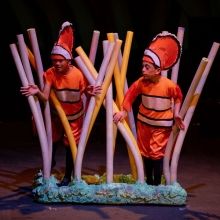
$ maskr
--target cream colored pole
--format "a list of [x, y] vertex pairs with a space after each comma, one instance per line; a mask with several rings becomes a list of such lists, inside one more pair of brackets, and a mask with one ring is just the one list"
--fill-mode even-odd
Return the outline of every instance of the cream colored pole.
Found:
[[[89, 58], [94, 66], [95, 63], [96, 55], [99, 41], [100, 31], [94, 30], [93, 33], [92, 39], [90, 47]], [[85, 94], [83, 92], [82, 97], [84, 108], [86, 108], [87, 104], [87, 98]]]
[[[117, 127], [115, 123], [113, 123], [113, 155], [114, 155], [116, 143], [117, 135]], [[119, 73], [120, 71], [122, 59], [122, 55], [121, 50], [120, 48], [118, 55], [117, 61], [116, 65], [118, 66], [114, 68], [116, 69], [117, 67], [117, 73], [116, 72], [113, 74], [116, 74]], [[118, 33], [112, 33], [109, 35], [108, 33], [107, 36], [108, 40], [106, 41], [114, 41], [119, 40]], [[116, 101], [115, 101], [118, 105], [119, 103], [117, 95], [117, 92], [116, 94]], [[103, 103], [105, 107], [105, 99], [103, 102]], [[116, 87], [120, 85], [120, 83], [119, 85], [118, 82]], [[112, 86], [112, 83], [111, 84]], [[114, 100], [114, 97], [113, 98]]]
[[[162, 70], [161, 73], [162, 76], [167, 77], [168, 77], [168, 70]], [[166, 33], [168, 31], [164, 31], [161, 33]]]
[[[29, 83], [31, 84], [35, 84], [31, 68], [28, 56], [28, 54], [25, 42], [24, 43], [24, 38], [22, 34], [18, 34], [17, 37], [19, 49], [20, 54], [22, 63], [24, 68], [24, 70], [27, 75], [26, 74]], [[45, 126], [40, 105], [39, 101], [37, 97], [33, 97], [35, 98], [36, 105], [39, 112], [39, 114], [41, 118], [41, 122], [43, 126]]]
[[[43, 66], [41, 58], [40, 51], [37, 38], [36, 32], [37, 31], [33, 28], [27, 30], [29, 38], [35, 59], [36, 67], [36, 71], [38, 75], [38, 78], [41, 90], [43, 90], [44, 85], [43, 78], [43, 72], [44, 74]], [[49, 101], [46, 101], [44, 105], [44, 118], [47, 136], [48, 143], [48, 147], [49, 159], [51, 162], [52, 154], [52, 132], [51, 115]]]
[[[208, 61], [205, 57], [201, 61], [199, 66], [195, 74], [192, 82], [185, 98], [179, 113], [182, 118], [184, 118], [187, 110], [189, 107], [193, 97], [193, 95], [201, 77], [204, 71]], [[179, 132], [179, 129], [174, 125], [167, 144], [165, 151], [164, 159], [163, 164], [163, 172], [166, 180], [166, 184], [169, 185], [170, 183], [170, 163], [172, 151], [174, 146], [173, 146]]]
[[115, 147], [113, 143], [113, 119], [112, 121], [113, 115], [113, 107], [112, 109], [113, 103], [113, 97], [112, 88], [112, 84], [110, 84], [106, 96], [106, 103], [105, 101], [106, 109], [106, 139], [107, 137], [106, 156], [107, 159], [106, 164], [107, 165], [106, 168], [107, 177], [106, 179], [107, 183], [112, 183], [113, 181], [113, 169], [114, 147]]
[[[116, 95], [118, 103], [117, 102], [119, 110], [120, 109], [124, 98], [124, 89], [126, 74], [129, 56], [133, 34], [133, 32], [129, 31], [127, 33], [124, 51], [122, 59], [121, 67], [121, 71], [120, 73], [119, 67], [119, 63], [117, 62], [114, 69], [114, 74], [116, 89], [117, 95]], [[135, 173], [136, 168], [134, 163], [134, 159], [133, 156], [130, 151], [130, 148], [128, 148], [128, 152], [130, 164], [132, 172], [133, 173]], [[112, 33], [108, 33], [107, 36], [109, 41], [114, 41], [115, 35]], [[116, 138], [116, 131], [114, 131], [115, 136]]]
[[[28, 98], [27, 96], [28, 102], [30, 107], [35, 121], [39, 139], [41, 147], [42, 156], [43, 160], [43, 175], [45, 179], [49, 179], [50, 175], [50, 169], [48, 169], [50, 166], [48, 158], [48, 148], [47, 141], [46, 132], [44, 128], [41, 123], [41, 121], [37, 107], [33, 96], [29, 96]], [[18, 52], [15, 44], [10, 44], [10, 47], [18, 72], [20, 78], [23, 86], [27, 86], [29, 83], [26, 77], [26, 75]]]
[[[114, 138], [113, 137], [113, 119], [112, 121], [113, 115], [113, 96], [112, 83], [111, 83], [107, 91], [105, 102], [106, 108], [106, 159], [106, 182], [108, 183], [112, 183], [113, 181], [113, 162], [114, 156], [115, 142], [113, 142]], [[108, 47], [109, 41], [105, 40], [107, 41], [103, 41], [103, 54], [107, 54], [106, 53]]]
[[[176, 83], [177, 83], [179, 68], [180, 62], [180, 58], [177, 63], [176, 63], [172, 69], [171, 76], [171, 80]], [[185, 29], [182, 27], [178, 27], [177, 38], [179, 40], [181, 47], [183, 43], [184, 33]]]
[[189, 88], [182, 105], [179, 113], [182, 118], [184, 118], [187, 111], [193, 98], [194, 94], [200, 80], [207, 65], [209, 60], [207, 58], [203, 57], [201, 61], [197, 71]]
[[42, 90], [44, 86], [43, 75], [44, 71], [42, 62], [41, 58], [40, 51], [38, 43], [37, 35], [36, 34], [36, 30], [33, 28], [31, 28], [27, 30], [28, 35], [31, 45], [35, 59], [36, 65], [36, 69], [38, 76], [40, 87]]
[[[119, 124], [117, 124], [118, 128], [125, 140], [129, 147], [132, 148], [132, 151], [135, 156], [134, 157], [137, 169], [137, 172], [135, 169], [132, 174], [135, 179], [139, 178], [138, 179], [139, 182], [144, 183], [144, 177], [143, 164], [142, 157], [139, 151], [139, 149], [136, 140], [131, 131], [125, 120]], [[79, 56], [75, 58], [75, 60], [83, 72], [87, 80], [91, 80], [90, 83], [90, 84], [94, 84], [95, 80], [91, 78], [91, 74], [89, 70], [90, 69], [86, 67], [87, 63], [84, 64], [83, 61], [80, 56]], [[113, 100], [113, 112], [118, 112], [119, 110], [117, 106]], [[105, 107], [105, 102], [103, 102], [104, 104]], [[88, 62], [90, 61], [88, 58]], [[86, 60], [85, 57], [84, 60]]]
[[31, 68], [30, 63], [28, 57], [27, 49], [26, 46], [23, 35], [22, 34], [18, 34], [20, 35], [17, 35], [18, 45], [21, 58], [22, 63], [27, 77], [29, 83], [34, 84], [35, 84]]
[[[144, 177], [144, 171], [142, 157], [139, 150], [136, 140], [133, 135], [128, 125], [124, 119], [123, 122], [118, 122], [117, 127], [118, 125], [118, 128], [124, 138], [130, 149], [133, 156], [134, 160], [136, 166], [134, 168], [134, 166], [132, 167], [136, 170], [132, 170], [132, 176], [136, 179], [141, 183], [143, 183], [145, 182]], [[114, 113], [119, 111], [116, 104], [113, 104], [113, 111]], [[133, 164], [133, 161], [132, 162]]]
[[[120, 49], [118, 56], [118, 59], [119, 69], [121, 69], [122, 59], [122, 53]], [[119, 36], [118, 33], [113, 33], [114, 37], [114, 41], [119, 40]]]
[[[20, 35], [17, 35], [19, 49], [25, 73], [27, 74], [27, 79], [30, 85], [31, 84], [35, 84], [31, 68], [28, 56], [28, 54], [25, 42], [24, 43], [24, 38], [22, 34], [18, 34]], [[41, 109], [39, 101], [37, 97], [35, 96], [34, 95], [34, 99], [36, 103], [37, 108], [39, 113], [39, 117], [41, 125], [43, 126], [45, 131], [46, 131]], [[48, 157], [49, 163], [50, 165], [51, 163], [51, 158], [49, 154], [49, 150], [48, 151], [48, 155], [45, 155]], [[48, 143], [48, 139], [47, 141], [47, 142], [48, 150], [49, 148]], [[51, 170], [51, 166], [50, 166], [47, 169]]]
[[[86, 115], [84, 121], [80, 138], [78, 146], [78, 151], [77, 155], [76, 162], [75, 166], [78, 167], [75, 174], [77, 179], [81, 179], [81, 173], [82, 165], [82, 161], [85, 150], [86, 145], [90, 132], [89, 133], [90, 125], [90, 124], [92, 120], [92, 116], [97, 100], [100, 97], [93, 97], [93, 95], [90, 99], [89, 105], [88, 106]], [[95, 85], [101, 85], [105, 74], [106, 73], [106, 69], [112, 54], [114, 46], [114, 41], [113, 43], [109, 43], [109, 45], [106, 53], [103, 60]]]
[[[122, 121], [124, 122], [120, 123], [117, 125], [121, 133], [125, 140], [128, 144], [131, 149], [132, 147], [132, 151], [135, 156], [134, 157], [137, 169], [137, 173], [136, 175], [136, 171], [132, 174], [136, 179], [138, 173], [138, 181], [142, 183], [144, 183], [144, 175], [142, 158], [139, 151], [136, 140], [133, 135], [129, 128], [129, 127], [126, 123], [126, 121]], [[93, 79], [89, 76], [92, 74], [93, 78], [96, 78], [97, 76], [97, 72], [95, 75], [94, 68], [91, 64], [91, 62], [87, 57], [85, 53], [82, 49], [83, 48], [78, 48], [78, 53], [80, 56], [76, 58], [75, 59], [78, 65], [83, 67], [83, 65], [86, 65], [86, 67], [82, 69], [81, 69], [84, 73], [88, 80], [91, 79], [91, 80]], [[113, 101], [113, 112], [117, 112], [119, 111], [117, 106]], [[93, 81], [90, 81], [91, 84], [93, 84]], [[75, 169], [78, 169], [76, 166]]]
[[195, 91], [193, 101], [192, 99], [191, 106], [193, 106], [189, 109], [188, 110], [184, 119], [184, 121], [186, 125], [186, 129], [183, 131], [181, 130], [177, 139], [174, 150], [171, 162], [171, 184], [175, 183], [177, 180], [177, 169], [179, 158], [180, 153], [184, 139], [185, 136], [192, 117], [199, 98], [201, 94], [208, 75], [210, 71], [212, 65], [216, 55], [219, 48], [219, 43], [214, 42], [210, 51], [208, 58], [208, 63], [201, 78], [197, 87]]
[[93, 33], [91, 45], [90, 47], [89, 58], [94, 65], [95, 61], [98, 45], [100, 33], [100, 31], [94, 30]]
[[[109, 105], [106, 107], [104, 103], [104, 105], [106, 109], [106, 132], [107, 142], [106, 147], [107, 149], [106, 154], [107, 162], [106, 160], [106, 165], [107, 181], [108, 183], [113, 181], [113, 154], [115, 146], [113, 143], [114, 138], [112, 137], [113, 133], [112, 129], [113, 123], [112, 117], [113, 118], [111, 111], [112, 113], [112, 104], [110, 105], [109, 103], [113, 101], [109, 98], [107, 97], [112, 96], [111, 86], [110, 84], [106, 97], [106, 105]], [[90, 84], [95, 84], [95, 78], [97, 78], [97, 74], [94, 78], [87, 68], [80, 57], [80, 56], [77, 57], [75, 57], [75, 60], [77, 64], [86, 77]], [[104, 51], [106, 51], [108, 46], [109, 42], [110, 41], [107, 40], [103, 41], [103, 45]], [[107, 100], [108, 98], [108, 102]], [[108, 108], [108, 112], [107, 110]]]
[[111, 82], [113, 73], [114, 66], [116, 65], [117, 58], [122, 42], [121, 40], [117, 40], [115, 43], [115, 46], [109, 63], [107, 68], [105, 78], [102, 87], [102, 93], [97, 97], [96, 104], [93, 114], [91, 122], [90, 121], [89, 134], [91, 131], [91, 129], [94, 123], [100, 108], [102, 104], [106, 94], [109, 86]]

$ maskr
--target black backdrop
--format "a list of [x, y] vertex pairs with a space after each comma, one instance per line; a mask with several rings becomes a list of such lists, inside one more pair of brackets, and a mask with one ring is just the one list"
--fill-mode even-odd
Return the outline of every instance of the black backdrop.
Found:
[[[99, 0], [13, 0], [8, 0], [1, 5], [1, 37], [0, 56], [1, 76], [0, 99], [1, 97], [0, 120], [2, 121], [25, 120], [30, 117], [30, 112], [28, 104], [25, 98], [20, 95], [19, 88], [21, 84], [10, 50], [9, 44], [17, 42], [16, 34], [23, 34], [28, 42], [26, 29], [31, 28], [35, 28], [36, 30], [44, 66], [46, 69], [50, 64], [49, 56], [53, 44], [57, 37], [60, 26], [64, 21], [68, 20], [73, 23], [75, 30], [75, 46], [82, 46], [85, 51], [89, 52], [90, 45], [92, 34], [94, 30], [100, 30], [100, 40], [105, 40], [107, 32], [116, 32], [122, 40], [125, 40], [126, 32], [133, 31], [134, 33], [127, 75], [128, 82], [129, 84], [139, 76], [143, 50], [152, 38], [160, 32], [166, 30], [175, 33], [177, 32], [177, 28], [181, 26], [185, 28], [185, 35], [183, 45], [183, 51], [180, 66], [178, 82], [182, 88], [185, 95], [189, 85], [202, 57], [206, 57], [210, 50], [213, 42], [220, 42], [220, 0], [149, 0], [111, 0], [107, 1]], [[220, 80], [220, 64], [219, 51], [208, 77], [199, 102], [195, 118], [206, 126], [213, 126], [220, 122], [219, 118], [220, 102], [220, 92], [219, 88]], [[100, 50], [97, 54], [101, 54]]]

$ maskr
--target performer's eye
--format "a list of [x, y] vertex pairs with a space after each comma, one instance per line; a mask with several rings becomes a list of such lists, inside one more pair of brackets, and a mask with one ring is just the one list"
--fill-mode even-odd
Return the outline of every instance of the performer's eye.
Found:
[[60, 63], [66, 60], [64, 59], [53, 59], [51, 60], [53, 64], [54, 63], [60, 62]]

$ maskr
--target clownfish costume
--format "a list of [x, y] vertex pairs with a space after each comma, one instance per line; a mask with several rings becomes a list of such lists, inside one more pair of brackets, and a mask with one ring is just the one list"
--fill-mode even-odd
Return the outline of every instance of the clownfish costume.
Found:
[[[160, 183], [162, 173], [161, 168], [167, 142], [172, 129], [174, 118], [175, 117], [174, 113], [175, 105], [178, 109], [177, 112], [179, 112], [179, 107], [182, 100], [182, 93], [180, 87], [168, 78], [161, 76], [160, 72], [163, 70], [167, 70], [173, 67], [179, 59], [181, 54], [181, 46], [175, 35], [168, 32], [164, 32], [157, 35], [152, 41], [149, 46], [145, 49], [142, 61], [143, 61], [143, 76], [141, 77], [133, 83], [126, 93], [122, 105], [122, 109], [127, 112], [130, 111], [132, 104], [138, 95], [142, 96], [137, 117], [137, 140], [140, 152], [142, 154], [147, 175], [147, 183], [155, 185], [161, 184]], [[157, 73], [158, 81], [152, 81], [145, 78], [144, 74], [148, 75], [148, 71], [145, 66], [149, 64], [151, 64], [150, 68]]]
[[[55, 67], [53, 66], [44, 73], [44, 77], [45, 83], [49, 84], [54, 91], [66, 115], [71, 127], [76, 143], [78, 143], [80, 136], [82, 127], [84, 111], [84, 107], [82, 97], [82, 93], [86, 92], [86, 88], [88, 85], [87, 81], [80, 70], [76, 67], [69, 63], [69, 70], [65, 73], [61, 74], [57, 72]], [[73, 58], [72, 54], [72, 50], [74, 45], [74, 31], [71, 23], [67, 21], [62, 24], [61, 30], [60, 28], [58, 39], [55, 43], [52, 49], [51, 54], [51, 60], [67, 60], [70, 62]], [[59, 119], [55, 117], [55, 122], [52, 121], [53, 135], [53, 139], [55, 142], [60, 139], [63, 135], [63, 130], [62, 126], [59, 122]], [[67, 146], [68, 142], [66, 135], [64, 133], [64, 141]]]

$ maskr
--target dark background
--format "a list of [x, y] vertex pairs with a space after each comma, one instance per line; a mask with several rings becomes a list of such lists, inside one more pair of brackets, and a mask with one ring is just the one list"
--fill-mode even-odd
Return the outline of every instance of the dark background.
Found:
[[[50, 64], [49, 56], [53, 44], [57, 39], [58, 33], [61, 25], [64, 21], [68, 20], [73, 23], [75, 30], [75, 47], [80, 46], [88, 53], [90, 46], [93, 30], [100, 30], [100, 42], [106, 38], [106, 33], [111, 32], [116, 32], [122, 40], [125, 40], [127, 31], [133, 31], [134, 33], [127, 75], [128, 82], [129, 84], [140, 76], [141, 58], [145, 48], [153, 37], [160, 32], [165, 30], [176, 33], [179, 26], [185, 27], [185, 33], [179, 73], [178, 83], [181, 87], [185, 95], [202, 57], [207, 57], [213, 42], [220, 42], [220, 0], [157, 0], [153, 1], [133, 0], [111, 0], [107, 1], [99, 0], [18, 0], [8, 0], [1, 5], [1, 36], [0, 57], [1, 77], [0, 96], [1, 100], [0, 117], [0, 122], [9, 121], [29, 120], [31, 115], [27, 100], [20, 94], [19, 90], [21, 83], [10, 51], [9, 44], [17, 42], [16, 34], [23, 34], [28, 45], [27, 29], [32, 28], [36, 29], [38, 39], [44, 67], [46, 69]], [[199, 126], [204, 134], [214, 135], [218, 135], [220, 119], [220, 85], [220, 57], [218, 53], [206, 82], [193, 118], [193, 123]], [[99, 69], [99, 55], [103, 53], [99, 47], [96, 68]]]

